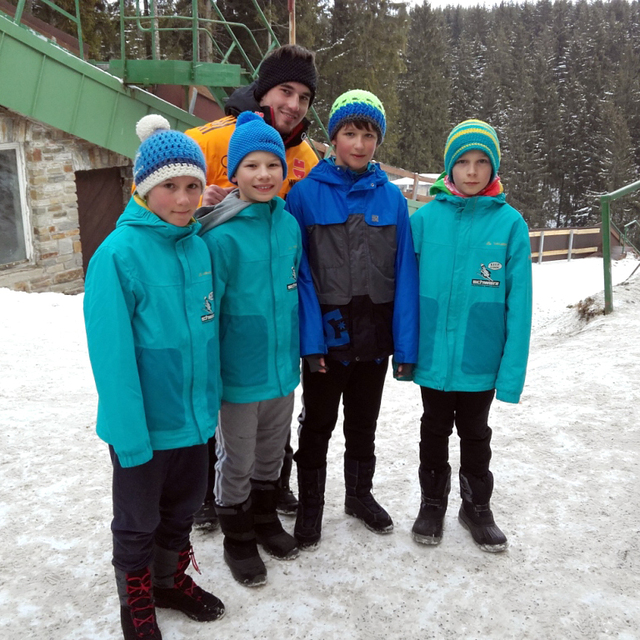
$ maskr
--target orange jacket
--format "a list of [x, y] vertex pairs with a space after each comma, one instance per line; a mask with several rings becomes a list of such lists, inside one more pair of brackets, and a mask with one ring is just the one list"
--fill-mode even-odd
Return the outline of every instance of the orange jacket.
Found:
[[[227, 152], [230, 139], [235, 128], [236, 116], [227, 116], [199, 127], [185, 131], [202, 149], [207, 165], [207, 185], [214, 184], [224, 188], [234, 186], [227, 178]], [[288, 174], [278, 195], [284, 199], [294, 184], [304, 178], [318, 162], [318, 158], [307, 140], [303, 140], [299, 144], [286, 149], [286, 158], [288, 170]]]

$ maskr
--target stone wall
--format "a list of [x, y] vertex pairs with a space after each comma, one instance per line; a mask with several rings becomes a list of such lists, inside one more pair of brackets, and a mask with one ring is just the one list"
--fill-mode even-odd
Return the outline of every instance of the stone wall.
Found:
[[130, 159], [91, 144], [83, 140], [0, 107], [0, 143], [19, 143], [23, 147], [26, 175], [26, 197], [33, 244], [33, 256], [30, 261], [7, 267], [0, 267], [0, 287], [31, 292], [53, 291], [71, 294], [81, 292], [84, 286], [82, 259], [75, 177], [75, 171], [132, 166]]

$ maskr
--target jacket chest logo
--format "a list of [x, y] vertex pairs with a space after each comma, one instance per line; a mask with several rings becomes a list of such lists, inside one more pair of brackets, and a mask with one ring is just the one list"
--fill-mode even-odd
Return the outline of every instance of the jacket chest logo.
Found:
[[482, 263], [477, 274], [481, 277], [472, 279], [472, 286], [491, 287], [499, 287], [501, 283], [499, 280], [494, 280], [492, 272], [502, 269], [502, 264], [498, 262], [490, 262], [488, 266]]
[[306, 168], [304, 160], [298, 158], [294, 158], [293, 163], [293, 173], [296, 178], [301, 179], [305, 177], [306, 173]]
[[297, 275], [296, 271], [295, 266], [291, 266], [291, 276], [293, 280], [293, 282], [288, 284], [287, 286], [287, 290], [291, 291], [297, 289]]
[[201, 311], [201, 319], [202, 323], [206, 323], [212, 321], [215, 316], [213, 303], [214, 299], [213, 291], [206, 296], [204, 298], [203, 307]]

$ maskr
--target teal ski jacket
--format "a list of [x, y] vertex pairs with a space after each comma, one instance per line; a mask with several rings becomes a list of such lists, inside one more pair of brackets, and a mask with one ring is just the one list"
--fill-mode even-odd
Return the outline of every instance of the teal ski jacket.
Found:
[[284, 210], [284, 201], [277, 197], [267, 203], [247, 203], [240, 200], [235, 190], [215, 207], [198, 210], [196, 216], [202, 225], [201, 234], [211, 253], [215, 286], [214, 290], [219, 310], [222, 400], [234, 403], [258, 402], [288, 395], [298, 386], [300, 375], [300, 358], [298, 308], [298, 272], [302, 251], [299, 228], [294, 218]]
[[90, 261], [85, 284], [84, 311], [89, 353], [99, 398], [97, 425], [97, 434], [113, 447], [123, 468], [140, 465], [152, 459], [153, 451], [187, 447], [206, 443], [215, 432], [219, 407], [219, 347], [215, 329], [213, 287], [210, 256], [205, 243], [197, 234], [200, 225], [195, 222], [183, 228], [166, 223], [133, 196], [118, 221], [115, 229], [102, 243]]
[[420, 322], [418, 359], [413, 380], [422, 386], [445, 391], [484, 391], [496, 388], [496, 397], [504, 402], [518, 403], [524, 385], [530, 340], [532, 305], [532, 277], [530, 243], [527, 225], [519, 212], [506, 203], [504, 195], [492, 196], [461, 197], [452, 195], [443, 187], [432, 201], [420, 208], [411, 218], [412, 233], [419, 266]]

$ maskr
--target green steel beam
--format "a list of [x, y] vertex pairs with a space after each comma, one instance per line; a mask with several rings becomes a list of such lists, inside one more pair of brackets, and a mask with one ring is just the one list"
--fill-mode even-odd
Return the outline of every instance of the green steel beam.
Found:
[[140, 118], [150, 113], [157, 113], [166, 117], [174, 129], [182, 130], [203, 124], [202, 120], [137, 87], [126, 86], [117, 78], [76, 57], [25, 28], [0, 15], [0, 105], [122, 155], [133, 158], [139, 145], [134, 126]]
[[126, 60], [126, 79], [124, 76], [125, 72], [123, 60], [112, 59], [109, 63], [109, 73], [123, 79], [128, 83], [145, 85], [160, 84], [183, 85], [202, 85], [216, 87], [236, 87], [240, 85], [242, 68], [238, 65], [215, 63], [193, 63], [189, 61], [179, 60]]

